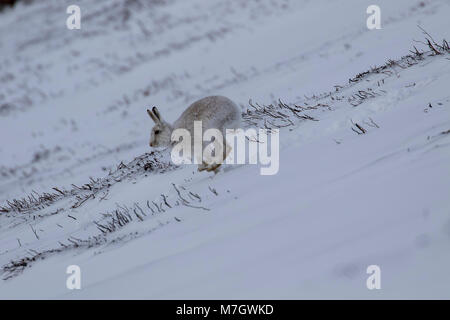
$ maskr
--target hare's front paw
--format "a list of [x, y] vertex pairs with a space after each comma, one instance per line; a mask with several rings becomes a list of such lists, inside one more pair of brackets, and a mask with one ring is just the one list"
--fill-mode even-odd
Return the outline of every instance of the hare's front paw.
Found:
[[206, 168], [206, 171], [210, 172], [213, 171], [216, 173], [217, 173], [219, 168], [222, 165], [220, 164], [213, 164]]
[[204, 162], [198, 166], [198, 171], [200, 172], [208, 169], [208, 165]]
[[214, 171], [216, 173], [217, 173], [219, 168], [221, 165], [222, 164], [215, 164], [217, 163], [211, 164], [211, 165], [204, 162], [202, 164], [198, 166], [198, 170], [199, 172], [207, 170], [205, 171], [209, 172]]

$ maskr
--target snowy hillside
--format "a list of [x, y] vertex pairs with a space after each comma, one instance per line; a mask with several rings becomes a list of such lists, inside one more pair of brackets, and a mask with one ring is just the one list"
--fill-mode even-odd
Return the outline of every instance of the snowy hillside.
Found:
[[[74, 2], [49, 0], [17, 5], [0, 13], [0, 299], [41, 298], [73, 299], [94, 298], [182, 299], [417, 298], [450, 298], [450, 51], [446, 39], [450, 41], [450, 0], [379, 0], [382, 30], [368, 30], [366, 9], [374, 1], [358, 0], [151, 0], [80, 0], [81, 30], [66, 29], [66, 8]], [[148, 144], [152, 122], [145, 110], [154, 105], [172, 122], [194, 101], [208, 95], [225, 95], [241, 106], [245, 127], [280, 128], [279, 173], [269, 176], [260, 175], [260, 165], [224, 165], [218, 174], [198, 172], [195, 165], [175, 166], [166, 151], [152, 150]], [[367, 266], [378, 265], [381, 270], [381, 290], [367, 290]], [[82, 290], [67, 290], [68, 265], [80, 266]]]

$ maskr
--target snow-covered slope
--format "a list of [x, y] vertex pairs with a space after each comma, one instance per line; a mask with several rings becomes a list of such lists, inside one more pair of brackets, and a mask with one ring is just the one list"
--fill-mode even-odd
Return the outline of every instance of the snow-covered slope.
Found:
[[[450, 165], [450, 53], [441, 39], [450, 38], [449, 1], [377, 1], [382, 11], [382, 29], [369, 31], [366, 26], [366, 9], [372, 2], [359, 0], [277, 1], [210, 0], [206, 1], [86, 1], [81, 1], [82, 30], [68, 30], [65, 25], [67, 1], [39, 1], [0, 12], [0, 232], [1, 298], [434, 298], [450, 298]], [[164, 152], [150, 150], [148, 143], [151, 122], [144, 110], [154, 104], [172, 121], [194, 100], [210, 94], [226, 95], [241, 105], [246, 126], [280, 127], [280, 170], [275, 176], [261, 176], [257, 165], [224, 166], [218, 174], [198, 172], [195, 166], [174, 167]], [[382, 268], [382, 290], [366, 289], [366, 267], [375, 264]], [[66, 267], [76, 264], [82, 270], [82, 290], [66, 289]], [[419, 25], [435, 38], [438, 55], [424, 42], [426, 37]]]

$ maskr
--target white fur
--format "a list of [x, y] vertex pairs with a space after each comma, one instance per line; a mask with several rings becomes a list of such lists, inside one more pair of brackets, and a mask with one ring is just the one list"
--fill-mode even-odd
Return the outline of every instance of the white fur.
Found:
[[[146, 110], [155, 123], [155, 125], [152, 129], [151, 138], [149, 143], [151, 147], [166, 147], [171, 145], [171, 135], [173, 130], [181, 128], [188, 130], [193, 138], [194, 136], [194, 121], [202, 121], [202, 133], [209, 129], [217, 129], [221, 131], [224, 138], [226, 134], [226, 129], [238, 129], [241, 125], [241, 112], [239, 108], [234, 102], [227, 98], [222, 96], [210, 96], [201, 99], [191, 104], [172, 125], [163, 120], [156, 106], [151, 110]], [[199, 166], [199, 170], [205, 170], [209, 171], [217, 169], [220, 165], [208, 166], [203, 164]], [[228, 145], [226, 157], [231, 149]]]

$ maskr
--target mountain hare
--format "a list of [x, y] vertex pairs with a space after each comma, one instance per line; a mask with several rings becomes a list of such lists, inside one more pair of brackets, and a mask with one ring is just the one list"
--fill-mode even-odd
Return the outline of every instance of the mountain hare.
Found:
[[[209, 129], [218, 129], [222, 134], [225, 141], [226, 129], [236, 129], [240, 128], [241, 122], [241, 112], [238, 106], [234, 102], [227, 98], [222, 96], [210, 96], [201, 99], [191, 104], [172, 125], [163, 120], [157, 108], [153, 106], [152, 111], [147, 109], [148, 114], [154, 120], [155, 124], [151, 132], [150, 147], [167, 147], [173, 145], [171, 138], [172, 132], [176, 129], [182, 128], [188, 130], [192, 138], [194, 135], [194, 121], [202, 121], [202, 133]], [[211, 162], [206, 159], [197, 159], [199, 164], [198, 171], [214, 171], [220, 166], [223, 161], [219, 163]], [[225, 151], [223, 160], [225, 160], [232, 148], [224, 141]], [[206, 143], [203, 141], [203, 149]]]

